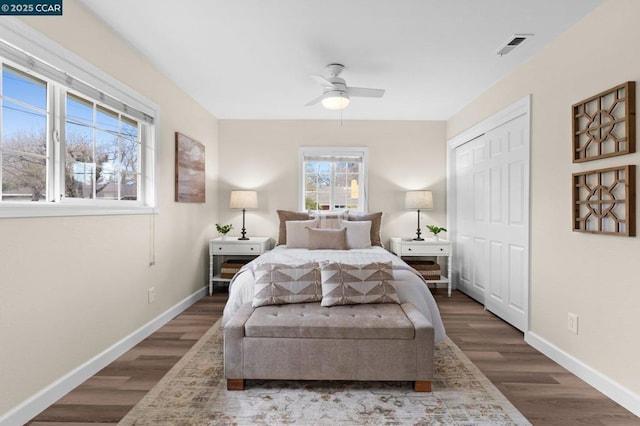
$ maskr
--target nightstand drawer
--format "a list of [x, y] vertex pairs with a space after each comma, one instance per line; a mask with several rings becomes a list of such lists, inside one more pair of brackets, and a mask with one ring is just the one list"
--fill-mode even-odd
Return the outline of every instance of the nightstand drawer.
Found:
[[413, 255], [436, 256], [443, 256], [449, 254], [449, 245], [440, 245], [402, 244], [401, 251], [401, 255]]
[[216, 243], [212, 243], [210, 247], [210, 255], [225, 254], [233, 254], [240, 255], [249, 254], [247, 255], [260, 254], [261, 252], [261, 244], [232, 244]]

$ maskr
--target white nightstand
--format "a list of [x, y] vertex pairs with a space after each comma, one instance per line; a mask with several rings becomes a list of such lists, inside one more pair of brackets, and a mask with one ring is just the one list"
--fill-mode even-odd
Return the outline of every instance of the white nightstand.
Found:
[[[398, 237], [394, 237], [390, 239], [391, 241], [391, 252], [400, 257], [435, 257], [438, 264], [441, 257], [447, 257], [447, 274], [450, 275], [451, 267], [452, 245], [451, 241], [445, 240], [426, 239], [423, 241], [417, 241], [409, 239], [403, 239]], [[451, 280], [446, 276], [442, 275], [440, 280], [427, 280], [427, 283], [433, 283], [437, 285], [439, 283], [446, 283], [449, 297], [451, 296]]]
[[210, 263], [209, 267], [210, 271], [209, 280], [209, 295], [213, 294], [214, 282], [230, 282], [232, 278], [222, 278], [220, 272], [220, 266], [225, 258], [237, 258], [250, 260], [262, 254], [271, 249], [273, 241], [270, 237], [252, 237], [248, 240], [239, 240], [235, 237], [227, 237], [226, 239], [220, 238], [210, 239], [209, 248]]

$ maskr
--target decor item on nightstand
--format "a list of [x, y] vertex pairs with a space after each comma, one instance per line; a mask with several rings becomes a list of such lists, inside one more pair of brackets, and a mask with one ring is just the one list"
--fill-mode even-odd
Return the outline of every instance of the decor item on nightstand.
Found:
[[[413, 268], [426, 280], [441, 280], [441, 269], [440, 265], [436, 262], [431, 260], [413, 260], [409, 258], [405, 260], [407, 264]], [[437, 291], [437, 285], [436, 288]]]
[[634, 165], [627, 165], [583, 172], [573, 174], [573, 190], [574, 218], [573, 230], [579, 232], [626, 236], [635, 236], [635, 179], [636, 173]]
[[420, 215], [420, 210], [428, 210], [433, 209], [433, 196], [431, 191], [427, 190], [422, 190], [418, 191], [410, 191], [406, 192], [405, 201], [405, 209], [417, 210], [418, 217], [417, 234], [413, 240], [418, 241], [425, 241], [421, 238]]
[[434, 239], [437, 241], [439, 241], [439, 233], [445, 231], [443, 232], [447, 232], [447, 229], [445, 228], [434, 225], [426, 225], [427, 229], [434, 235]]
[[232, 230], [233, 229], [233, 225], [232, 224], [220, 225], [217, 222], [216, 225], [216, 229], [221, 235], [222, 233], [222, 239], [226, 239], [226, 234]]
[[230, 209], [242, 209], [242, 216], [243, 220], [241, 233], [243, 235], [237, 239], [239, 240], [250, 240], [246, 237], [245, 218], [245, 213], [246, 209], [253, 209], [257, 208], [257, 192], [249, 190], [235, 190], [231, 192], [230, 199]]
[[635, 152], [635, 82], [629, 81], [584, 100], [572, 106], [573, 124], [573, 163], [580, 162], [621, 155]]
[[205, 203], [205, 146], [202, 144], [176, 131], [175, 136], [175, 202]]
[[237, 273], [241, 270], [243, 266], [247, 264], [251, 260], [245, 259], [230, 259], [221, 264], [220, 273], [220, 279], [232, 279], [236, 273]]

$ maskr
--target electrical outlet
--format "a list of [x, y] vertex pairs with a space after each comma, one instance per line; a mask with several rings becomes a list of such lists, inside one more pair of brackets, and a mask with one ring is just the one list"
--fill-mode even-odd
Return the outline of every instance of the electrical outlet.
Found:
[[578, 334], [578, 316], [574, 314], [570, 313], [568, 313], [568, 330], [574, 334]]
[[155, 291], [155, 287], [150, 287], [148, 290], [148, 304], [151, 304], [155, 302], [155, 295], [156, 297]]

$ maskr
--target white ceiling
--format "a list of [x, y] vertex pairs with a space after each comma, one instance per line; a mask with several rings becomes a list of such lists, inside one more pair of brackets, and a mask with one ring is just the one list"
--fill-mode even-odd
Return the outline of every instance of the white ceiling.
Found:
[[[342, 75], [348, 85], [387, 89], [383, 99], [353, 98], [350, 106], [342, 111], [342, 119], [403, 120], [445, 120], [455, 113], [582, 18], [604, 0], [179, 0], [80, 0], [96, 15], [187, 93], [219, 119], [340, 119], [341, 112], [324, 110], [320, 104], [307, 107], [303, 105], [323, 92], [308, 74], [325, 74], [324, 66], [335, 61], [347, 67]], [[498, 47], [515, 33], [536, 34], [509, 54], [501, 57], [496, 54]]]

